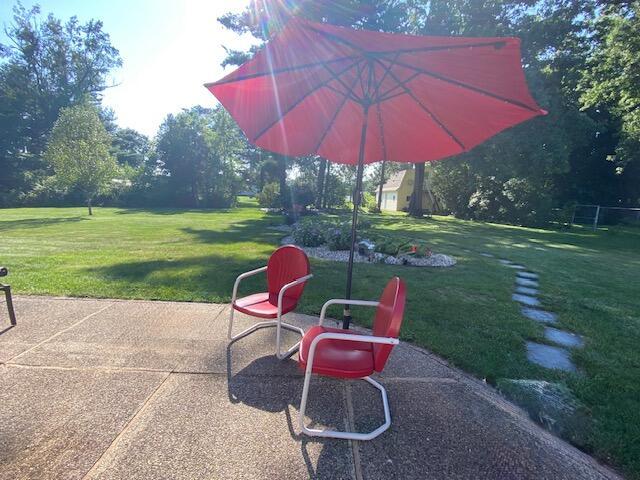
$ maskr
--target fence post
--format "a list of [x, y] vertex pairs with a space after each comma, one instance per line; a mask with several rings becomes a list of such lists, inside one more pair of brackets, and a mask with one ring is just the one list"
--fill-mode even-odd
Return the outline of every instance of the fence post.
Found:
[[600, 209], [601, 208], [599, 204], [596, 209], [596, 214], [594, 220], [593, 230], [596, 231], [597, 229], [599, 217]]

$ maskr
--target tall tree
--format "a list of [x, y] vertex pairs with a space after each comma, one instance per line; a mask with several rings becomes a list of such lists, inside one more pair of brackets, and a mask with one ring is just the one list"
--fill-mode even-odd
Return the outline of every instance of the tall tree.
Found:
[[245, 144], [237, 127], [224, 109], [220, 106], [213, 110], [199, 107], [184, 110], [176, 115], [169, 114], [159, 129], [156, 148], [159, 163], [166, 173], [175, 204], [183, 206], [198, 207], [227, 207], [233, 202], [238, 185], [237, 172], [240, 166], [240, 158]]
[[618, 183], [618, 198], [613, 200], [618, 204], [636, 206], [640, 203], [640, 134], [640, 2], [606, 2], [601, 15], [594, 23], [596, 46], [590, 56], [587, 69], [583, 70], [581, 86], [583, 93], [580, 99], [584, 108], [600, 115], [606, 111], [619, 126], [619, 141], [609, 157], [609, 171], [613, 170]]
[[108, 72], [121, 64], [119, 53], [111, 44], [109, 35], [103, 31], [103, 22], [91, 20], [82, 25], [75, 16], [63, 23], [52, 15], [42, 18], [38, 5], [27, 10], [19, 3], [14, 9], [13, 21], [6, 29], [7, 43], [0, 46], [0, 166], [0, 204], [18, 200], [47, 174], [47, 164], [42, 157], [48, 135], [62, 108], [79, 103], [87, 96], [98, 100], [102, 91], [107, 87]]
[[97, 195], [108, 194], [113, 187], [113, 182], [118, 170], [115, 158], [110, 154], [111, 138], [99, 117], [98, 108], [88, 103], [85, 103], [62, 109], [59, 119], [55, 123], [45, 153], [45, 157], [54, 169], [57, 182], [65, 188], [74, 188], [82, 193], [88, 208], [89, 215], [92, 215], [92, 202]]
[[413, 191], [410, 200], [408, 211], [409, 215], [420, 219], [424, 214], [423, 207], [423, 202], [422, 202], [424, 190], [425, 168], [425, 163], [417, 163], [414, 165], [415, 173], [415, 177]]

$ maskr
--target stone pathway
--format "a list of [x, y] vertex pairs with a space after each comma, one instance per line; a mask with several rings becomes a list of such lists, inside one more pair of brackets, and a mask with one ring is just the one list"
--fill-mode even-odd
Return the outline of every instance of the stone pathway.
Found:
[[[530, 341], [526, 343], [527, 357], [531, 362], [549, 369], [555, 369], [570, 372], [577, 372], [577, 368], [572, 361], [569, 349], [582, 347], [584, 343], [580, 335], [555, 328], [545, 327], [544, 338], [557, 346], [548, 345]], [[538, 297], [539, 293], [539, 274], [527, 270], [524, 265], [518, 264], [506, 258], [501, 258], [497, 261], [505, 267], [516, 270], [515, 289], [511, 298], [522, 306], [521, 311], [525, 317], [540, 323], [553, 325], [557, 325], [557, 317], [555, 313], [543, 310], [541, 302]], [[494, 255], [487, 252], [481, 252], [480, 255], [489, 258], [494, 258]]]

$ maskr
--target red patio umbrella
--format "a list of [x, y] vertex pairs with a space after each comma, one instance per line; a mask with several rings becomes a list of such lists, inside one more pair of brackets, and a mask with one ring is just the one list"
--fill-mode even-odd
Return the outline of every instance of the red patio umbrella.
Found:
[[[348, 268], [346, 298], [350, 298], [357, 217], [364, 164], [386, 160], [404, 162], [423, 162], [437, 160], [467, 151], [501, 131], [536, 116], [546, 114], [530, 95], [521, 66], [520, 39], [507, 37], [455, 37], [402, 35], [344, 28], [294, 18], [250, 60], [220, 80], [205, 85], [231, 114], [252, 143], [265, 149], [289, 156], [316, 154], [334, 162], [357, 165], [352, 230], [352, 242]], [[344, 326], [348, 328], [349, 315], [347, 311]]]

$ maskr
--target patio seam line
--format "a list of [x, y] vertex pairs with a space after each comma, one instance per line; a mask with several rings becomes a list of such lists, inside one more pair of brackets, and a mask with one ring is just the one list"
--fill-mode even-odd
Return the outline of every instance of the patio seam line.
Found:
[[7, 364], [15, 359], [33, 350], [46, 343], [52, 339], [73, 328], [79, 325], [88, 319], [102, 312], [113, 305], [115, 304], [112, 302], [102, 308], [86, 316], [80, 320], [73, 324], [57, 332], [44, 340], [21, 352], [8, 359], [6, 362]]
[[[352, 459], [354, 468], [355, 478], [357, 480], [363, 480], [362, 470], [359, 449], [359, 442], [356, 440], [349, 440], [352, 452]], [[345, 400], [347, 408], [347, 422], [349, 430], [355, 431], [355, 419], [352, 399], [351, 388], [351, 384], [345, 384]]]
[[149, 396], [148, 396], [140, 407], [126, 423], [113, 440], [87, 472], [82, 476], [82, 480], [87, 479], [90, 474], [95, 471], [102, 460], [113, 447], [117, 445], [124, 434], [139, 416], [144, 412], [151, 401], [158, 395], [162, 387], [170, 377], [173, 374], [169, 371], [163, 379]]

